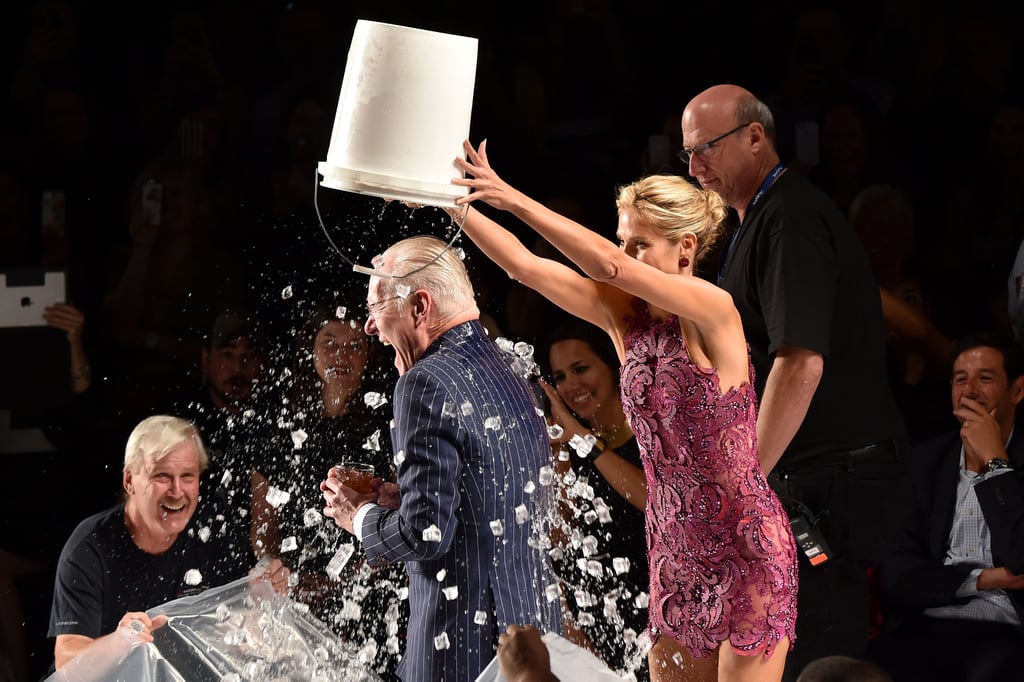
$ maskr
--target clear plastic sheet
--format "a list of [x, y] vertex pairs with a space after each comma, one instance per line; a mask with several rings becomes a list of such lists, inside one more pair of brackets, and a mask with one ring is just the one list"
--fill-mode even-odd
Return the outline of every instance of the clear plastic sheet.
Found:
[[93, 682], [120, 680], [135, 682], [238, 682], [258, 680], [264, 682], [380, 682], [381, 678], [362, 661], [357, 647], [334, 635], [324, 623], [310, 614], [305, 606], [274, 593], [266, 581], [244, 578], [199, 594], [171, 601], [147, 611], [150, 617], [165, 613], [169, 619], [167, 625], [154, 631], [154, 643], [135, 642], [128, 632], [102, 639], [48, 678], [46, 682]]
[[[548, 647], [551, 671], [560, 680], [587, 680], [591, 682], [622, 682], [636, 679], [633, 675], [624, 678], [616, 674], [591, 652], [570, 642], [557, 634], [548, 632], [542, 635], [542, 639]], [[497, 657], [477, 677], [475, 682], [508, 682], [499, 669]]]

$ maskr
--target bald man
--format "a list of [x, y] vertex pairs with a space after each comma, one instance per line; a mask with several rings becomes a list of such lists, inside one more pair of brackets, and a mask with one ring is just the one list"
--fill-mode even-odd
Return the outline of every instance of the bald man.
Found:
[[682, 116], [683, 156], [690, 174], [705, 189], [717, 191], [737, 213], [739, 223], [727, 243], [718, 274], [718, 284], [730, 292], [741, 315], [755, 367], [759, 412], [757, 431], [760, 463], [787, 509], [799, 539], [803, 523], [810, 530], [801, 560], [796, 645], [787, 662], [786, 679], [792, 680], [808, 661], [830, 654], [860, 656], [866, 648], [870, 621], [866, 571], [876, 560], [876, 543], [883, 532], [887, 511], [905, 474], [906, 432], [885, 375], [884, 329], [879, 292], [864, 250], [836, 204], [797, 172], [787, 172], [775, 147], [775, 127], [771, 110], [750, 92], [736, 85], [716, 85], [698, 94], [687, 105]]

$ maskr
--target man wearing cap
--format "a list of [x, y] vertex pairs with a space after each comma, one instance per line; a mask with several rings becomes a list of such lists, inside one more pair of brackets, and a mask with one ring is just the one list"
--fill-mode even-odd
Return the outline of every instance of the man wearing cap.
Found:
[[254, 315], [242, 309], [225, 309], [215, 319], [200, 356], [201, 385], [174, 406], [176, 413], [188, 417], [196, 426], [206, 443], [210, 465], [203, 478], [204, 495], [196, 512], [195, 528], [205, 534], [227, 537], [229, 550], [223, 559], [228, 567], [238, 569], [250, 565], [256, 552], [252, 539], [252, 495], [255, 446], [261, 413], [257, 408], [259, 380], [263, 370], [263, 356], [259, 349], [259, 337]]

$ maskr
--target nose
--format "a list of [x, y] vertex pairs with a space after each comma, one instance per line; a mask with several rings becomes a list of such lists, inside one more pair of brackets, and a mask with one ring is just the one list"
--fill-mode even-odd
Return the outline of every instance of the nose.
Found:
[[181, 495], [183, 487], [181, 480], [177, 477], [172, 477], [170, 485], [168, 492], [173, 496], [177, 496]]
[[375, 320], [372, 314], [368, 316], [364, 325], [364, 332], [369, 336], [376, 336], [378, 332]]

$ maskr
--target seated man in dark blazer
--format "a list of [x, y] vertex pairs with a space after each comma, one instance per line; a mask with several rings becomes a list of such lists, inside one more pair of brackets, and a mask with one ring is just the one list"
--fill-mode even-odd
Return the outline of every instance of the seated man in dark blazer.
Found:
[[962, 340], [955, 347], [951, 386], [953, 414], [960, 424], [960, 429], [922, 444], [913, 453], [912, 489], [907, 492], [903, 516], [896, 519], [889, 550], [880, 568], [883, 597], [892, 615], [885, 631], [871, 643], [871, 657], [897, 680], [1014, 680], [1024, 668], [1024, 538], [1021, 531], [1024, 520], [1024, 432], [1015, 432], [1016, 409], [1024, 396], [1024, 368], [1018, 347], [1010, 340], [982, 333]]

